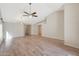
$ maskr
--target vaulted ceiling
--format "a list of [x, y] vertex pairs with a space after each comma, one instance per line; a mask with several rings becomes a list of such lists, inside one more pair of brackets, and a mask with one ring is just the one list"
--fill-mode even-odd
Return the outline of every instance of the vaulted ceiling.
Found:
[[32, 12], [37, 12], [38, 17], [28, 18], [29, 17], [25, 17], [21, 16], [25, 13], [22, 12], [27, 11], [28, 12], [29, 11], [29, 7], [28, 3], [0, 3], [1, 14], [1, 18], [2, 16], [5, 22], [22, 22], [28, 24], [34, 24], [40, 21], [45, 19], [45, 17], [54, 12], [57, 10], [59, 10], [63, 5], [63, 3], [32, 3]]

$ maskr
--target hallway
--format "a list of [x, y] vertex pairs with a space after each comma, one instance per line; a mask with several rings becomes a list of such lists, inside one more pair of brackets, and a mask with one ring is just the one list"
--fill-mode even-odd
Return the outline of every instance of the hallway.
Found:
[[15, 41], [13, 41], [11, 47], [10, 45], [10, 49], [4, 51], [0, 51], [0, 55], [4, 55], [15, 56], [26, 56], [24, 55], [29, 56], [66, 56], [79, 55], [79, 49], [77, 49], [67, 46], [64, 45], [63, 41], [55, 39], [48, 38], [44, 37], [34, 36], [28, 36], [24, 37], [21, 37], [12, 39]]

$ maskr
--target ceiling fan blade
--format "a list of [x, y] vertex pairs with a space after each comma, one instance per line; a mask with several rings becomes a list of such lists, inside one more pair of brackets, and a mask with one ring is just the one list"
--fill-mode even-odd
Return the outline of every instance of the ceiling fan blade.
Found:
[[24, 11], [25, 14], [29, 14], [29, 13]]
[[39, 16], [32, 14], [32, 16], [37, 17]]
[[25, 16], [29, 16], [27, 15], [22, 15]]
[[36, 14], [36, 12], [31, 13], [34, 14]]

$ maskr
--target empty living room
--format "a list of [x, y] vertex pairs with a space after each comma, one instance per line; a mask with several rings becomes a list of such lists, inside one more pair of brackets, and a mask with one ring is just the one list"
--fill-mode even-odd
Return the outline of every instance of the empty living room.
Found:
[[79, 56], [79, 3], [35, 3], [29, 2], [31, 3], [0, 3], [0, 56]]

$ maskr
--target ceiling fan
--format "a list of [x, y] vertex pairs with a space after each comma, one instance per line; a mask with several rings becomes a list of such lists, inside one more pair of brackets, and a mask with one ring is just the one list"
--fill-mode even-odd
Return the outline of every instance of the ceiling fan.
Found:
[[29, 16], [34, 17], [39, 17], [35, 14], [38, 14], [35, 12], [31, 13], [31, 7], [32, 3], [29, 3], [30, 8], [29, 11], [29, 12], [24, 11], [24, 15], [22, 16], [26, 16], [31, 17]]

